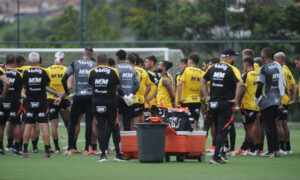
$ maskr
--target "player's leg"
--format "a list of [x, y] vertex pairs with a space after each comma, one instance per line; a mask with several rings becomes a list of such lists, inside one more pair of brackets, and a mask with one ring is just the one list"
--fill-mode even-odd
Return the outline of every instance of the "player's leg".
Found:
[[3, 141], [4, 137], [3, 139], [4, 135], [5, 123], [4, 124], [1, 120], [0, 122], [0, 156], [2, 153], [2, 155], [6, 154], [4, 152], [3, 145]]
[[97, 136], [98, 138], [97, 125], [97, 121], [94, 117], [93, 119], [92, 132], [92, 149], [89, 150], [89, 154], [96, 154], [97, 152], [97, 138], [98, 140]]
[[61, 117], [63, 121], [66, 128], [68, 128], [70, 117], [70, 107], [69, 106], [64, 109], [61, 109], [60, 114]]
[[86, 100], [85, 109], [85, 122], [86, 126], [85, 137], [85, 144], [84, 153], [87, 153], [84, 155], [88, 155], [89, 149], [90, 143], [91, 145], [92, 135], [92, 130], [93, 120], [92, 103], [92, 99], [91, 97]]
[[14, 140], [15, 138], [14, 152], [12, 152], [16, 155], [23, 155], [22, 151], [20, 150], [21, 142], [21, 138], [22, 134], [21, 124], [22, 124], [20, 116], [21, 110], [21, 102], [19, 101], [13, 101], [10, 110], [10, 119], [9, 119], [11, 123], [14, 127]]
[[51, 133], [54, 145], [55, 145], [55, 153], [59, 153], [60, 151], [60, 149], [58, 141], [58, 130], [57, 132], [58, 126], [58, 113], [60, 108], [57, 106], [56, 106], [53, 104], [54, 100], [50, 99], [48, 100], [49, 110], [49, 118], [51, 125]]
[[234, 124], [234, 122], [232, 122], [231, 127], [229, 130], [230, 144], [230, 148], [229, 152], [234, 152], [236, 139], [236, 132]]
[[32, 130], [35, 125], [35, 121], [32, 119], [27, 119], [26, 117], [25, 124], [25, 125], [23, 137], [24, 153], [23, 157], [27, 158], [28, 156], [28, 144], [30, 136]]
[[14, 141], [14, 126], [9, 120], [7, 123], [6, 131], [7, 139], [7, 143], [6, 150], [9, 151], [13, 151], [14, 147], [13, 143]]
[[279, 109], [278, 117], [277, 117], [275, 121], [277, 132], [278, 140], [280, 147], [280, 153], [285, 154], [284, 139], [284, 131], [283, 127], [284, 113], [284, 109]]
[[144, 104], [139, 104], [139, 123], [141, 123], [145, 121], [144, 110]]
[[40, 127], [37, 127], [38, 122], [35, 122], [30, 132], [30, 137], [32, 144], [33, 148], [33, 152], [36, 153], [38, 153], [38, 148], [37, 144], [38, 146], [37, 138], [36, 133], [37, 135], [36, 131], [37, 132], [36, 128], [40, 129], [38, 128]]
[[48, 121], [49, 117], [49, 111], [47, 101], [46, 99], [40, 101], [41, 106], [40, 107], [38, 110], [39, 111], [37, 116], [40, 127], [42, 131], [44, 146], [45, 152], [44, 157], [49, 158], [51, 157], [50, 152], [50, 138], [49, 125]]
[[134, 126], [135, 123], [139, 123], [140, 121], [140, 112], [139, 105], [140, 104], [136, 103], [132, 105], [133, 113], [131, 121], [131, 128], [129, 129], [133, 130], [137, 130], [136, 129]]
[[283, 123], [284, 133], [285, 141], [285, 145], [287, 154], [291, 154], [293, 153], [291, 149], [290, 140], [290, 133], [287, 120], [284, 120]]

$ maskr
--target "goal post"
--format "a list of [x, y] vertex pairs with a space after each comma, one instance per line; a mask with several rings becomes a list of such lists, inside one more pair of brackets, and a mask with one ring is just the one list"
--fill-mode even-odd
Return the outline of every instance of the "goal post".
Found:
[[[93, 48], [95, 57], [97, 53], [103, 52], [101, 53], [106, 53], [108, 57], [115, 59], [115, 53], [121, 49], [125, 50], [128, 54], [133, 52], [138, 54], [143, 59], [151, 55], [155, 55], [158, 61], [167, 60], [173, 62], [173, 67], [169, 72], [174, 76], [179, 70], [180, 59], [184, 57], [183, 53], [180, 49], [158, 48]], [[55, 52], [60, 51], [65, 53], [65, 60], [64, 65], [68, 66], [72, 62], [81, 58], [84, 48], [0, 48], [0, 61], [5, 63], [5, 57], [8, 53], [21, 55], [28, 59], [28, 54], [33, 51], [40, 53], [40, 54], [43, 59], [43, 67], [47, 67], [53, 64], [53, 59]]]

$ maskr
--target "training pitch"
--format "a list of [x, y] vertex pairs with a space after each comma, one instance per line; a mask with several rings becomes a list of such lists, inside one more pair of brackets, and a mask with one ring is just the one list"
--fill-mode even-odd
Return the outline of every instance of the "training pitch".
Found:
[[[112, 179], [130, 180], [137, 179], [142, 180], [155, 179], [188, 180], [193, 180], [200, 179], [207, 180], [212, 179], [221, 180], [249, 180], [262, 179], [279, 180], [298, 179], [300, 175], [300, 130], [291, 130], [291, 144], [294, 154], [277, 158], [257, 157], [243, 157], [239, 155], [232, 157], [228, 157], [230, 162], [224, 165], [215, 165], [209, 164], [210, 157], [206, 157], [205, 162], [200, 163], [196, 160], [186, 160], [182, 163], [176, 162], [175, 157], [171, 156], [171, 162], [166, 163], [152, 164], [139, 163], [139, 160], [131, 160], [128, 162], [113, 162], [115, 153], [111, 152], [108, 156], [108, 162], [100, 163], [96, 162], [98, 156], [93, 155], [85, 156], [81, 153], [68, 156], [62, 154], [54, 154], [52, 159], [47, 159], [42, 156], [44, 151], [41, 134], [39, 144], [40, 153], [37, 154], [31, 153], [33, 145], [29, 144], [29, 158], [25, 159], [14, 155], [10, 152], [6, 152], [6, 155], [0, 157], [0, 180], [13, 179], [52, 179], [56, 180], [61, 179]], [[237, 134], [236, 149], [240, 146], [244, 135], [244, 130], [237, 127]], [[80, 136], [78, 142], [78, 146], [81, 150], [84, 146], [84, 127], [81, 127]], [[59, 135], [67, 135], [64, 127], [59, 127]], [[67, 146], [67, 139], [61, 139], [61, 144], [63, 147]], [[210, 137], [207, 141], [207, 149], [211, 144]], [[6, 138], [3, 145], [6, 146]], [[50, 146], [54, 147], [52, 141]], [[266, 150], [266, 140], [264, 149]]]

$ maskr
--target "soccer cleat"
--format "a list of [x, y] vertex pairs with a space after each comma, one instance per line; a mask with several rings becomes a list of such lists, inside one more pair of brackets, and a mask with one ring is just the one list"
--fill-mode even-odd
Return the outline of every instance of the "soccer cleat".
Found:
[[277, 157], [276, 153], [271, 153], [267, 151], [268, 152], [266, 152], [262, 154], [260, 154], [260, 157]]
[[71, 150], [67, 151], [63, 154], [66, 155], [72, 155], [73, 153], [73, 151]]
[[51, 154], [56, 152], [52, 149], [49, 149], [49, 151]]
[[219, 157], [222, 158], [220, 159], [226, 163], [228, 163], [229, 162], [227, 158], [225, 157], [227, 156], [223, 156]]
[[247, 151], [243, 151], [239, 154], [242, 156], [247, 156]]
[[260, 155], [266, 152], [263, 151], [265, 150], [260, 150], [259, 153]]
[[122, 153], [117, 153], [119, 154], [116, 154], [114, 161], [119, 162], [127, 162], [128, 160], [128, 159], [124, 157]]
[[0, 155], [5, 155], [5, 154], [3, 150], [4, 149], [0, 149]]
[[76, 148], [72, 149], [73, 153], [81, 153], [81, 151]]
[[280, 148], [279, 153], [282, 155], [287, 155], [287, 151], [285, 151], [281, 149]]
[[225, 162], [220, 158], [217, 159], [213, 158], [210, 160], [210, 164], [226, 164], [226, 162]]
[[240, 154], [244, 151], [240, 148], [236, 150], [235, 153], [236, 154]]
[[24, 158], [28, 158], [28, 153], [26, 152], [21, 156]]
[[22, 155], [25, 154], [21, 151], [14, 150], [13, 153], [15, 155]]
[[38, 149], [35, 149], [31, 152], [36, 153], [40, 152], [39, 151]]
[[259, 151], [250, 152], [252, 151], [248, 152], [247, 151], [247, 155], [252, 156], [256, 156], [258, 152]]
[[287, 151], [287, 155], [292, 155], [293, 154], [292, 150], [288, 150], [290, 151]]
[[60, 149], [56, 149], [54, 153], [57, 154], [61, 153], [60, 152]]
[[235, 151], [228, 151], [230, 152], [226, 153], [226, 155], [231, 156], [236, 156]]
[[214, 152], [215, 148], [216, 147], [212, 145], [209, 149], [206, 150], [209, 152]]
[[207, 156], [213, 156], [214, 154], [214, 152], [210, 152], [205, 155]]
[[52, 157], [50, 153], [44, 153], [44, 157], [47, 158], [51, 158]]
[[5, 148], [6, 151], [13, 151], [14, 149], [14, 145], [7, 145]]
[[98, 162], [106, 162], [107, 160], [107, 156], [104, 154], [103, 153], [97, 161]]
[[224, 151], [225, 153], [230, 152], [230, 148], [226, 147], [224, 147]]
[[85, 156], [89, 155], [89, 153], [86, 149], [83, 153], [84, 157]]

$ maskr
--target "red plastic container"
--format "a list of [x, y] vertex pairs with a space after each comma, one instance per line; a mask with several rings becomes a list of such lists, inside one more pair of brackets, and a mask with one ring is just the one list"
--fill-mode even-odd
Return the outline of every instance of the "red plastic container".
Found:
[[129, 159], [138, 159], [138, 155], [137, 140], [136, 131], [121, 131], [120, 136], [121, 134], [121, 152], [123, 152], [124, 156]]

